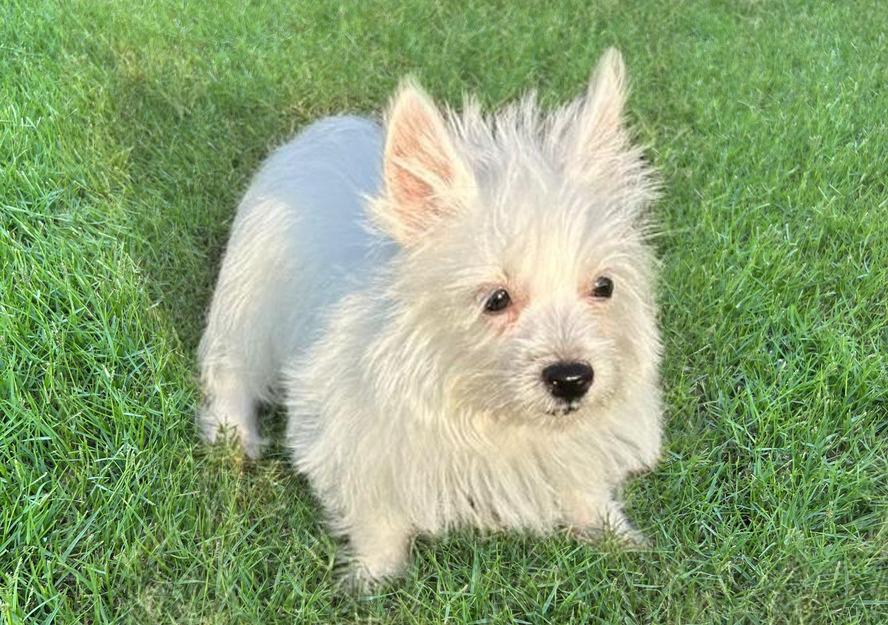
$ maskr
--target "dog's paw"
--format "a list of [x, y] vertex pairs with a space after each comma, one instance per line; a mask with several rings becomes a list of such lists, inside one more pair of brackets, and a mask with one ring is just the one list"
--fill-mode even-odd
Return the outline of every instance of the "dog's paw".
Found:
[[620, 504], [611, 500], [601, 506], [597, 512], [586, 518], [586, 522], [568, 528], [569, 534], [576, 539], [585, 542], [599, 542], [608, 538], [612, 538], [619, 542], [624, 548], [640, 550], [650, 548], [651, 544], [647, 537], [632, 525], [623, 512]]
[[371, 594], [387, 582], [396, 577], [396, 573], [384, 574], [370, 570], [363, 566], [353, 564], [348, 567], [340, 577], [340, 581], [341, 587], [352, 594], [361, 595], [366, 595]]
[[267, 441], [254, 432], [248, 425], [232, 423], [229, 419], [221, 419], [208, 407], [203, 407], [199, 413], [197, 418], [200, 428], [201, 437], [204, 442], [210, 445], [223, 444], [229, 444], [235, 446], [248, 460], [256, 460], [260, 458]]
[[614, 527], [607, 525], [600, 525], [576, 528], [568, 528], [568, 533], [572, 538], [581, 542], [594, 543], [599, 543], [610, 538], [615, 539], [621, 546], [630, 550], [646, 550], [652, 546], [650, 541], [644, 534], [627, 523], [626, 525], [619, 527]]
[[406, 562], [369, 562], [351, 557], [343, 566], [338, 577], [340, 586], [344, 590], [353, 594], [362, 595], [370, 594], [393, 579], [403, 574]]
[[344, 571], [342, 582], [358, 594], [365, 594], [392, 579], [404, 573], [409, 559], [410, 544], [412, 540], [412, 535], [407, 526], [401, 523], [379, 523], [377, 518], [377, 522], [354, 527], [349, 537], [349, 546], [343, 559]]
[[626, 521], [622, 526], [609, 529], [614, 538], [625, 548], [631, 550], [646, 550], [652, 547], [650, 540], [639, 530]]

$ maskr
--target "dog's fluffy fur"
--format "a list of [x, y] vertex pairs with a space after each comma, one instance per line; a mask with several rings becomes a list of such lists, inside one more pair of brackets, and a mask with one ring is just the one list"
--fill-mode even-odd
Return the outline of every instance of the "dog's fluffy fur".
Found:
[[[239, 206], [199, 350], [206, 401], [197, 417], [204, 436], [212, 442], [223, 429], [233, 431], [247, 456], [260, 455], [256, 410], [265, 402], [284, 402], [288, 410], [287, 442], [295, 466], [310, 479], [336, 530], [346, 536], [359, 580], [375, 580], [401, 571], [415, 533], [438, 533], [457, 525], [544, 531], [563, 526], [591, 536], [608, 527], [626, 538], [636, 535], [622, 513], [618, 495], [626, 476], [653, 466], [660, 450], [661, 406], [658, 373], [660, 350], [652, 285], [655, 261], [645, 239], [645, 211], [653, 196], [652, 174], [623, 126], [624, 68], [619, 53], [610, 49], [601, 59], [585, 95], [550, 114], [541, 113], [532, 95], [488, 117], [470, 100], [461, 113], [440, 109], [414, 82], [406, 81], [395, 94], [384, 125], [357, 117], [326, 118], [310, 126], [267, 159]], [[563, 360], [590, 363], [595, 379], [584, 398], [566, 403], [551, 394], [540, 373], [546, 366]], [[484, 310], [487, 297], [500, 287], [508, 291], [512, 305], [496, 315]], [[597, 280], [604, 275], [614, 282], [610, 299], [591, 295]]]

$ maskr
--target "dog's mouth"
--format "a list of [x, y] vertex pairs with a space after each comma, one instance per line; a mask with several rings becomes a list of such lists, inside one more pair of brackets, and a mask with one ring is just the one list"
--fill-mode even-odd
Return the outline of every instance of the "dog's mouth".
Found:
[[580, 406], [579, 402], [572, 401], [572, 402], [562, 404], [546, 411], [546, 415], [560, 417], [566, 416], [579, 410]]

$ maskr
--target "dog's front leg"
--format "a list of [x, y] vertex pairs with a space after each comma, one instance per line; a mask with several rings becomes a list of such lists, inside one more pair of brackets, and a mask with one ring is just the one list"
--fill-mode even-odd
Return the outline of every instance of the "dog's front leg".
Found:
[[648, 542], [644, 535], [634, 527], [626, 517], [620, 502], [607, 490], [585, 491], [575, 489], [567, 491], [563, 499], [565, 521], [571, 533], [580, 540], [599, 540], [606, 532], [611, 532], [622, 541], [630, 545], [645, 546]]
[[362, 514], [352, 521], [348, 534], [351, 551], [351, 577], [361, 588], [397, 575], [402, 572], [407, 562], [410, 545], [413, 535], [413, 529], [408, 521], [399, 513], [389, 510], [382, 511], [377, 507]]

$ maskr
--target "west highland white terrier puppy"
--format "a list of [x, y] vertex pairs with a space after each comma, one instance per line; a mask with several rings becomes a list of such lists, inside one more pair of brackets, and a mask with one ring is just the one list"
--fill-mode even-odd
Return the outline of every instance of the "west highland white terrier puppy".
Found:
[[205, 400], [197, 419], [208, 442], [230, 430], [251, 459], [261, 453], [256, 411], [265, 403], [284, 403], [288, 411], [287, 444], [297, 470], [307, 476], [337, 532], [347, 537], [355, 579], [364, 583], [397, 574], [405, 566], [412, 537], [464, 525], [545, 532], [564, 526], [585, 537], [608, 529], [631, 540], [639, 536], [623, 515], [619, 494], [626, 478], [657, 463], [661, 436], [660, 347], [652, 282], [656, 261], [646, 240], [646, 210], [654, 195], [651, 171], [623, 123], [625, 80], [621, 54], [611, 49], [602, 56], [584, 96], [546, 115], [531, 96], [488, 116], [470, 99], [461, 113], [439, 108], [415, 82], [405, 80], [392, 100], [384, 124], [358, 117], [331, 117], [312, 124], [267, 159], [239, 205], [199, 351]]

